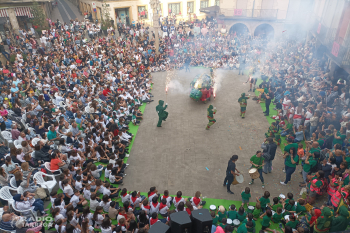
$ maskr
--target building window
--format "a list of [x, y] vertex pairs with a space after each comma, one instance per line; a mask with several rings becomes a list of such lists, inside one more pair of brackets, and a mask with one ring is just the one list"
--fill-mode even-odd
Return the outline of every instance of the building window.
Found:
[[220, 6], [220, 0], [215, 0], [215, 6]]
[[205, 8], [206, 8], [210, 5], [208, 3], [210, 2], [207, 0], [203, 0], [205, 1], [200, 1], [200, 9]]
[[147, 6], [138, 6], [138, 15], [139, 19], [147, 19], [148, 17], [148, 13], [146, 7]]
[[174, 13], [172, 14], [179, 15], [181, 12], [180, 3], [172, 3], [168, 5], [169, 13]]
[[194, 13], [194, 2], [187, 2], [187, 13]]

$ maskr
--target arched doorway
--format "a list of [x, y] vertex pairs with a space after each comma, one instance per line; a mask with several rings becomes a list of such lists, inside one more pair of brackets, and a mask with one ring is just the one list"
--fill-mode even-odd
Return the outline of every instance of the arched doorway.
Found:
[[244, 24], [242, 23], [238, 23], [231, 26], [231, 27], [229, 31], [230, 34], [235, 34], [236, 32], [236, 35], [243, 35], [248, 33], [249, 31], [248, 27]]
[[265, 39], [267, 38], [271, 39], [274, 38], [274, 28], [269, 24], [262, 24], [257, 27], [256, 28], [254, 32], [254, 36], [259, 36]]

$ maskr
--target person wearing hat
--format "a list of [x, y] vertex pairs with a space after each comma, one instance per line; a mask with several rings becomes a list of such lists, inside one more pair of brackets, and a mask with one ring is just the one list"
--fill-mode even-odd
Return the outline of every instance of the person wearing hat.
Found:
[[229, 161], [228, 164], [226, 171], [226, 176], [224, 180], [223, 186], [227, 186], [227, 192], [231, 194], [233, 194], [235, 193], [231, 191], [230, 188], [231, 185], [234, 180], [234, 176], [239, 176], [240, 174], [238, 173], [240, 173], [236, 168], [236, 164], [235, 164], [238, 159], [238, 155], [233, 155]]

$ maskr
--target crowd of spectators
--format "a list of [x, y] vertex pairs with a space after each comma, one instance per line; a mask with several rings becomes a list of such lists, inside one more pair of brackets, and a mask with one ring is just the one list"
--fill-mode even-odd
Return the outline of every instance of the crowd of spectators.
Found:
[[[162, 22], [162, 29], [159, 33], [160, 39], [159, 56], [155, 50], [154, 32], [139, 23], [126, 25], [118, 23], [117, 29], [109, 28], [105, 33], [99, 24], [73, 20], [69, 23], [51, 22], [50, 28], [37, 37], [34, 30], [20, 30], [18, 36], [8, 41], [8, 60], [0, 70], [1, 105], [0, 110], [1, 134], [8, 144], [0, 144], [0, 183], [3, 188], [9, 185], [10, 180], [14, 177], [16, 185], [23, 191], [13, 197], [13, 205], [18, 209], [24, 211], [32, 209], [46, 215], [42, 200], [33, 197], [40, 187], [32, 176], [39, 172], [51, 172], [59, 177], [59, 186], [63, 193], [48, 192], [52, 204], [51, 213], [54, 219], [54, 226], [59, 233], [88, 233], [100, 228], [104, 232], [147, 232], [149, 227], [158, 221], [169, 222], [169, 213], [176, 211], [192, 211], [205, 205], [199, 191], [191, 199], [184, 199], [180, 190], [173, 199], [167, 190], [161, 196], [155, 187], [151, 187], [147, 198], [136, 191], [130, 192], [125, 188], [116, 188], [112, 184], [122, 184], [128, 166], [123, 159], [129, 156], [129, 146], [134, 136], [129, 132], [129, 127], [140, 124], [142, 113], [138, 108], [144, 103], [152, 103], [152, 81], [151, 72], [181, 69], [185, 66], [199, 66], [226, 69], [238, 69], [240, 74], [249, 74], [250, 91], [258, 90], [257, 102], [275, 103], [278, 113], [272, 117], [276, 119], [267, 132], [268, 142], [283, 143], [280, 137], [286, 137], [287, 144], [284, 149], [286, 180], [280, 183], [286, 186], [298, 166], [302, 166], [303, 181], [300, 186], [306, 186], [307, 198], [297, 200], [297, 206], [289, 193], [286, 198], [273, 197], [274, 206], [270, 204], [269, 192], [265, 191], [252, 213], [240, 207], [231, 206], [228, 212], [220, 207], [212, 212], [214, 232], [232, 232], [232, 226], [227, 225], [227, 219], [241, 221], [238, 232], [254, 232], [256, 218], [262, 218], [263, 230], [271, 231], [270, 221], [283, 224], [285, 232], [303, 232], [313, 229], [317, 232], [346, 228], [345, 220], [349, 215], [347, 208], [350, 190], [349, 181], [348, 132], [350, 128], [349, 88], [346, 76], [331, 75], [327, 58], [317, 53], [314, 39], [307, 41], [282, 39], [270, 41], [268, 35], [253, 36], [245, 32], [228, 33], [225, 27], [211, 20], [203, 20], [190, 27]], [[4, 207], [0, 228], [8, 230], [18, 230], [24, 227], [19, 218]], [[320, 208], [305, 210], [325, 192], [329, 193], [329, 200]], [[266, 146], [260, 162], [266, 162], [265, 173], [271, 172], [273, 157], [264, 155], [270, 151]], [[249, 188], [242, 191], [242, 198], [249, 201]], [[290, 216], [288, 221], [284, 221], [282, 211]], [[121, 197], [122, 207], [117, 201], [116, 197]], [[262, 79], [263, 83], [257, 84], [258, 77]], [[118, 225], [110, 224], [116, 218]], [[300, 213], [310, 217], [300, 218]], [[38, 230], [30, 228], [27, 232]], [[100, 201], [98, 193], [103, 195]], [[176, 210], [170, 210], [173, 204]]]

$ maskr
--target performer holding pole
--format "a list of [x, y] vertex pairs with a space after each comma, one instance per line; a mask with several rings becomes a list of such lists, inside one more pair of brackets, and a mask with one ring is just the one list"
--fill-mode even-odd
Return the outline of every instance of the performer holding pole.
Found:
[[206, 130], [209, 130], [211, 125], [213, 125], [216, 121], [213, 116], [213, 114], [217, 113], [216, 112], [216, 108], [215, 108], [211, 105], [210, 104], [207, 110], [207, 117], [209, 121], [209, 123], [207, 125]]
[[164, 110], [168, 107], [167, 102], [163, 108], [164, 101], [163, 100], [159, 100], [159, 104], [156, 106], [156, 110], [158, 114], [159, 118], [158, 122], [157, 127], [161, 127], [162, 121], [166, 121], [167, 115], [168, 117], [168, 112], [167, 112]]

